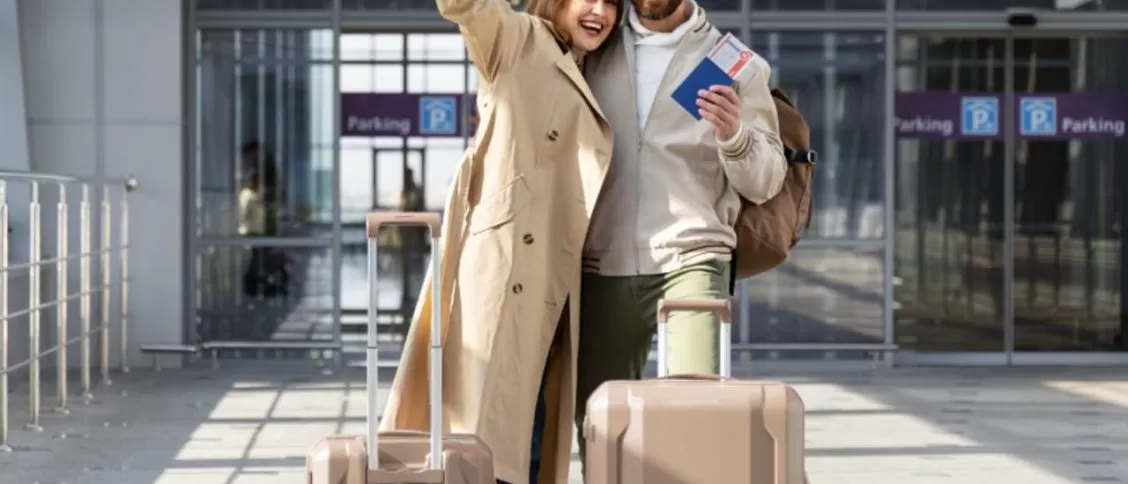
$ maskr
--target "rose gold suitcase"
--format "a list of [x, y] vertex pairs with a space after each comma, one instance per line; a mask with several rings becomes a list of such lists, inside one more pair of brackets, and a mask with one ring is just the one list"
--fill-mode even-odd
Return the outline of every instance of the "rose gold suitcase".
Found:
[[[432, 307], [439, 308], [440, 286], [439, 268], [441, 220], [437, 213], [369, 213], [367, 218], [368, 254], [369, 318], [367, 338], [367, 437], [350, 435], [329, 436], [314, 444], [307, 457], [308, 484], [373, 484], [426, 483], [495, 484], [492, 453], [484, 443], [474, 435], [403, 431], [378, 433], [377, 389], [378, 385], [377, 314], [377, 283], [376, 274], [378, 267], [376, 237], [379, 227], [386, 225], [427, 225], [431, 234]], [[430, 429], [441, 429], [442, 376], [441, 371], [442, 351], [440, 311], [432, 311], [431, 326], [430, 393]]]
[[[731, 310], [727, 300], [663, 300], [658, 303], [658, 379], [606, 382], [589, 397], [582, 433], [586, 441], [586, 484], [801, 484], [805, 483], [804, 454], [804, 405], [798, 394], [787, 385], [779, 382], [731, 379]], [[719, 336], [720, 375], [667, 375], [666, 322], [670, 311], [717, 311], [721, 317]]]

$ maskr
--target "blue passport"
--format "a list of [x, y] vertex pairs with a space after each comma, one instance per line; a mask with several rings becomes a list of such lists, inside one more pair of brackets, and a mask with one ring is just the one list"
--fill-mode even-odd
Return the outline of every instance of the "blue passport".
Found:
[[697, 103], [698, 91], [709, 88], [714, 85], [722, 85], [731, 86], [735, 81], [713, 61], [706, 57], [694, 68], [686, 78], [672, 93], [672, 98], [698, 121], [701, 117]]

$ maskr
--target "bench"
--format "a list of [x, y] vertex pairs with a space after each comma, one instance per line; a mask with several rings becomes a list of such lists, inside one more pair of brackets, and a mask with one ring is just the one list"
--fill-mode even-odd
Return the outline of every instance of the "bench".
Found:
[[[204, 343], [200, 346], [203, 351], [210, 351], [212, 368], [218, 368], [219, 364], [218, 354], [220, 350], [300, 350], [323, 351], [339, 351], [342, 347], [341, 343], [329, 341], [269, 341], [261, 342], [239, 341], [213, 341]], [[322, 363], [320, 359], [317, 359], [318, 366]]]
[[153, 357], [153, 367], [154, 371], [161, 371], [160, 356], [166, 354], [174, 354], [184, 356], [194, 356], [198, 354], [201, 348], [197, 345], [175, 344], [146, 344], [141, 346], [140, 350], [142, 354], [151, 354]]

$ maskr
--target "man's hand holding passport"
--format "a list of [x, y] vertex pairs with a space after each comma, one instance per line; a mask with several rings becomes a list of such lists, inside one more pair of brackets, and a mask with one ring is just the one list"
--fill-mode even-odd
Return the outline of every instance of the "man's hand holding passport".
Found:
[[753, 60], [755, 53], [731, 34], [726, 34], [675, 90], [672, 94], [673, 99], [697, 120], [704, 119], [714, 126], [717, 139], [723, 141], [731, 139], [741, 128], [740, 109], [741, 105], [740, 98], [732, 87], [735, 79]]

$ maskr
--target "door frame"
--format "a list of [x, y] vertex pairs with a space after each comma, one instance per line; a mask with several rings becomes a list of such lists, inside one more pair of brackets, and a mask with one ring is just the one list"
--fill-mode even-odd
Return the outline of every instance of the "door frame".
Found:
[[[1004, 155], [1003, 186], [1003, 215], [1002, 306], [1003, 348], [999, 351], [920, 351], [900, 349], [893, 359], [896, 365], [924, 366], [1128, 366], [1128, 353], [1115, 352], [1041, 351], [1015, 351], [1015, 282], [1016, 194], [1017, 134], [1011, 127], [1015, 125], [1016, 102], [1014, 45], [1016, 40], [1037, 38], [1116, 37], [1128, 38], [1128, 23], [1113, 24], [1124, 21], [1125, 13], [1112, 13], [1117, 20], [1102, 19], [1099, 14], [1079, 16], [1054, 12], [1047, 16], [1052, 21], [1029, 27], [999, 26], [999, 13], [976, 19], [967, 18], [962, 22], [907, 22], [899, 25], [891, 42], [898, 42], [903, 35], [927, 36], [993, 38], [1004, 40], [1004, 88], [1001, 97]], [[895, 140], [889, 148], [889, 156], [897, 159]], [[891, 210], [896, 210], [895, 194], [889, 194]], [[895, 268], [889, 267], [887, 277], [896, 279]], [[891, 119], [886, 129], [891, 132], [895, 129]], [[895, 97], [896, 84], [889, 86]], [[1040, 21], [1045, 13], [1038, 13]]]

